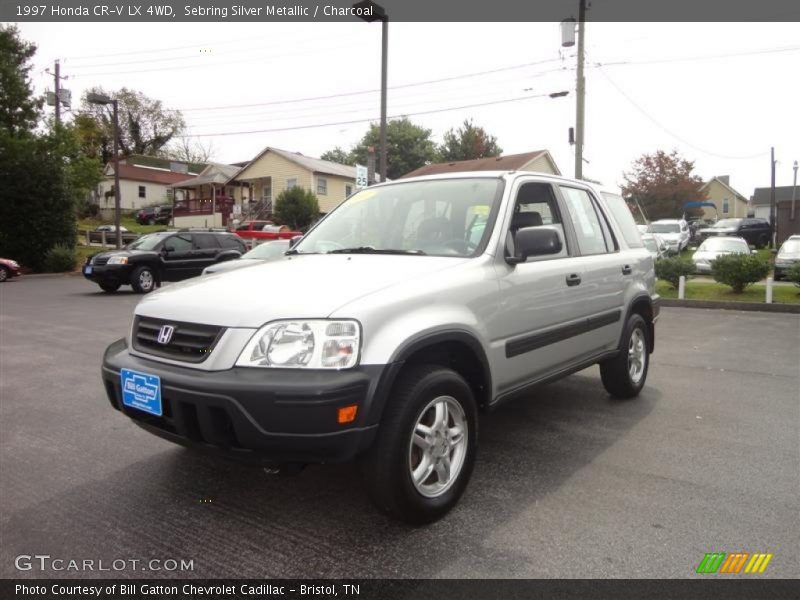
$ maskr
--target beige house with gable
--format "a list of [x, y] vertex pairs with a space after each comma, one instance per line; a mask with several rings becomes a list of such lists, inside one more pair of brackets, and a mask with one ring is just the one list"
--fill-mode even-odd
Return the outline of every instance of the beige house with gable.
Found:
[[317, 196], [321, 213], [328, 213], [355, 191], [355, 167], [306, 156], [298, 152], [291, 152], [271, 147], [267, 147], [236, 174], [229, 183], [238, 184], [249, 190], [245, 194], [252, 203], [261, 203], [270, 212], [274, 201], [281, 192], [292, 187], [299, 186], [311, 191]]
[[706, 219], [723, 218], [743, 218], [747, 216], [748, 208], [748, 200], [741, 194], [730, 186], [730, 177], [726, 175], [724, 176], [717, 176], [708, 181], [701, 189], [708, 197], [703, 201], [712, 202], [716, 207], [716, 215], [714, 209], [707, 207], [703, 208], [704, 213], [702, 217]]

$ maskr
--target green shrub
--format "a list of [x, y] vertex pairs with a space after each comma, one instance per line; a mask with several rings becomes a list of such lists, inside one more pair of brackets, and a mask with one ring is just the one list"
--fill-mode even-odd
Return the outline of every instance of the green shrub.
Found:
[[690, 262], [679, 257], [672, 257], [659, 260], [655, 262], [655, 271], [657, 278], [667, 281], [671, 285], [673, 289], [678, 289], [680, 276], [685, 276], [687, 281], [694, 272], [694, 265]]
[[734, 293], [742, 293], [746, 287], [766, 277], [770, 271], [770, 263], [756, 256], [745, 254], [731, 254], [722, 256], [712, 262], [712, 274], [715, 281], [731, 287]]
[[797, 263], [790, 268], [786, 273], [787, 278], [800, 288], [800, 263]]
[[65, 272], [74, 270], [76, 261], [76, 257], [75, 248], [63, 245], [56, 245], [47, 251], [44, 260], [44, 270], [48, 272]]
[[278, 223], [286, 225], [296, 231], [303, 230], [311, 224], [319, 215], [319, 205], [316, 195], [302, 187], [296, 186], [290, 189], [285, 190], [278, 195], [275, 202], [274, 216]]

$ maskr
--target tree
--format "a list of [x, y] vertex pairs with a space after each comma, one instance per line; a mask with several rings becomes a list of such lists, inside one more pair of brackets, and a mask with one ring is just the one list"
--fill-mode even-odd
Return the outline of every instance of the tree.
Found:
[[624, 174], [623, 196], [638, 199], [648, 217], [653, 220], [661, 218], [676, 218], [681, 217], [683, 204], [688, 201], [703, 200], [708, 196], [701, 189], [704, 183], [700, 177], [692, 174], [694, 163], [681, 157], [675, 149], [669, 154], [660, 150], [653, 154], [645, 154], [634, 162], [632, 172]]
[[476, 126], [471, 119], [464, 121], [462, 126], [458, 130], [450, 129], [444, 135], [444, 142], [439, 148], [440, 160], [447, 162], [454, 161], [468, 160], [489, 157], [495, 157], [502, 154], [502, 148], [498, 147], [496, 137], [488, 134], [482, 127]]
[[288, 226], [297, 231], [306, 229], [319, 215], [319, 206], [317, 196], [309, 190], [296, 186], [280, 193], [276, 198], [274, 212], [275, 219], [280, 223]]
[[321, 155], [321, 159], [345, 165], [352, 165], [356, 163], [352, 156], [352, 153], [345, 152], [341, 147], [338, 146], [333, 149], [326, 152]]
[[43, 269], [48, 250], [58, 245], [74, 247], [76, 240], [75, 207], [63, 155], [59, 155], [60, 145], [52, 135], [34, 136], [13, 136], [3, 132], [0, 136], [0, 179], [3, 183], [3, 199], [0, 203], [0, 256], [12, 257], [28, 267], [38, 270]]
[[[107, 92], [98, 86], [87, 91], [87, 93], [97, 93], [116, 98], [119, 105], [119, 121], [120, 131], [119, 142], [122, 155], [127, 156], [134, 154], [156, 156], [174, 138], [185, 129], [185, 122], [180, 112], [164, 108], [160, 100], [152, 99], [140, 92], [124, 88], [116, 92]], [[113, 150], [113, 109], [111, 105], [98, 105], [89, 103], [84, 94], [82, 110], [97, 122], [97, 127], [101, 133], [98, 151], [104, 163], [111, 161]]]
[[19, 30], [14, 26], [0, 25], [0, 129], [10, 134], [18, 134], [32, 131], [38, 121], [43, 99], [34, 97], [29, 76], [32, 66], [30, 62], [36, 50], [36, 46], [19, 38]]
[[201, 164], [210, 162], [215, 151], [213, 142], [202, 143], [204, 142], [184, 136], [181, 136], [164, 148], [160, 153], [163, 157], [194, 164]]
[[[407, 173], [436, 160], [437, 154], [435, 145], [431, 139], [431, 130], [414, 124], [407, 117], [392, 120], [387, 123], [387, 149], [388, 153], [387, 170], [387, 178], [392, 179], [399, 178]], [[374, 146], [377, 162], [379, 155], [379, 147], [380, 129], [378, 124], [372, 124], [367, 132], [351, 154], [353, 161], [363, 165], [367, 165], [367, 146]]]

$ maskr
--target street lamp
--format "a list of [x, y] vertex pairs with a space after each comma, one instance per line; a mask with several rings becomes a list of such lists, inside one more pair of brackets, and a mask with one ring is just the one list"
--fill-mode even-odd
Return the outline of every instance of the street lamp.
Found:
[[122, 245], [121, 226], [120, 219], [121, 221], [121, 192], [119, 178], [119, 164], [118, 141], [119, 135], [118, 112], [118, 103], [117, 99], [113, 99], [106, 95], [97, 93], [87, 93], [87, 101], [92, 104], [103, 105], [111, 104], [113, 107], [113, 142], [114, 164], [114, 198], [115, 214], [114, 218], [115, 228], [115, 244], [117, 249], [120, 249]]
[[359, 17], [366, 22], [382, 21], [382, 56], [381, 89], [380, 143], [380, 161], [379, 170], [382, 182], [386, 182], [387, 170], [387, 144], [386, 139], [387, 117], [387, 65], [388, 43], [388, 16], [384, 8], [371, 0], [362, 0], [352, 5], [360, 12]]

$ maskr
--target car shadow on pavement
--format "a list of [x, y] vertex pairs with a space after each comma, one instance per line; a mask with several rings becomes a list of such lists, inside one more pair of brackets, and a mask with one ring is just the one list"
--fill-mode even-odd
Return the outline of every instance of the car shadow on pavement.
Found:
[[[527, 397], [508, 403], [481, 419], [479, 458], [469, 486], [457, 507], [441, 521], [425, 527], [411, 527], [388, 519], [370, 505], [353, 464], [312, 466], [296, 477], [266, 476], [261, 470], [170, 446], [142, 431], [135, 439], [162, 450], [94, 482], [77, 486], [4, 519], [1, 576], [118, 577], [439, 577], [481, 577], [480, 565], [501, 560], [510, 569], [521, 560], [530, 565], [531, 555], [553, 551], [545, 546], [516, 548], [496, 539], [505, 530], [539, 517], [539, 506], [582, 469], [623, 438], [651, 411], [662, 394], [648, 386], [638, 399], [623, 401], [611, 399], [604, 391], [594, 369], [537, 389]], [[193, 572], [119, 572], [18, 572], [13, 569], [13, 556], [36, 553], [68, 558], [123, 559], [193, 559]], [[110, 414], [108, 419], [124, 419], [120, 414]]]

